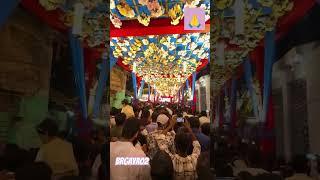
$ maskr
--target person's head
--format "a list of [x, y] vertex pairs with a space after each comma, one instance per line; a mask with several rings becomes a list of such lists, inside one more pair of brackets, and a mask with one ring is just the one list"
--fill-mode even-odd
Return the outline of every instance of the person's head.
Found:
[[151, 168], [151, 172], [152, 180], [162, 180], [164, 179], [169, 180], [173, 180], [173, 176], [174, 172], [173, 165], [172, 161], [169, 155], [164, 151], [158, 151], [154, 156], [150, 163]]
[[124, 124], [122, 132], [122, 136], [123, 138], [132, 142], [136, 139], [140, 130], [140, 124], [138, 119], [134, 118], [129, 118]]
[[58, 135], [58, 128], [57, 124], [52, 120], [50, 119], [46, 119], [40, 123], [37, 127], [37, 131], [40, 137], [40, 138], [43, 143], [48, 143], [50, 140]]
[[150, 119], [150, 111], [147, 109], [143, 109], [141, 115], [141, 121], [143, 126], [145, 126], [149, 123]]
[[169, 122], [169, 120], [170, 120], [168, 116], [164, 114], [159, 114], [157, 118], [158, 128], [158, 129], [162, 130], [166, 128], [168, 126]]
[[126, 114], [122, 113], [118, 114], [115, 116], [115, 121], [117, 126], [122, 126], [124, 123], [126, 119]]
[[188, 155], [188, 149], [189, 151], [191, 146], [192, 148], [192, 139], [190, 134], [188, 133], [182, 132], [180, 132], [176, 134], [175, 138], [174, 142], [175, 140], [175, 147], [178, 154], [180, 156], [184, 157]]
[[200, 116], [202, 117], [203, 116], [207, 117], [207, 112], [205, 111], [201, 111]]
[[209, 136], [210, 136], [210, 123], [205, 123], [201, 125], [201, 132], [206, 135]]
[[157, 118], [159, 114], [157, 112], [153, 112], [151, 117], [152, 121], [153, 122], [157, 122]]
[[118, 114], [119, 112], [119, 110], [117, 108], [113, 107], [112, 106], [110, 113], [111, 116], [114, 116]]
[[18, 169], [15, 175], [15, 180], [24, 180], [28, 179], [33, 180], [51, 180], [52, 172], [51, 168], [45, 163], [43, 162], [34, 162], [34, 163], [26, 165], [26, 166], [20, 169]]
[[122, 104], [123, 106], [128, 105], [129, 105], [129, 103], [127, 99], [124, 99], [122, 102]]
[[200, 122], [198, 117], [193, 116], [193, 117], [188, 118], [189, 124], [190, 122], [190, 127], [192, 128], [199, 129], [200, 127]]
[[308, 171], [308, 161], [305, 155], [297, 155], [293, 157], [292, 162], [292, 167], [296, 174], [297, 173], [307, 173]]
[[209, 152], [203, 152], [205, 153], [201, 153], [197, 161], [197, 167], [196, 165], [197, 174], [199, 179], [214, 179], [214, 175], [211, 173], [210, 168], [210, 156]]

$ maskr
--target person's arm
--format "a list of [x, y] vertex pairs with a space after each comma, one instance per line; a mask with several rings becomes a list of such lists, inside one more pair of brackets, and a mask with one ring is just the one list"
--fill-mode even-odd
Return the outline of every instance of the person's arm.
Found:
[[174, 126], [176, 123], [176, 117], [172, 117], [174, 118], [169, 119], [169, 126], [164, 130], [163, 130], [162, 134], [166, 134], [165, 135], [170, 131], [171, 131]]
[[185, 124], [185, 126], [188, 131], [191, 135], [193, 143], [192, 142], [193, 146], [193, 151], [191, 155], [192, 156], [196, 158], [196, 160], [199, 156], [201, 152], [201, 146], [199, 142], [196, 137], [192, 131], [192, 130], [188, 121], [186, 121]]

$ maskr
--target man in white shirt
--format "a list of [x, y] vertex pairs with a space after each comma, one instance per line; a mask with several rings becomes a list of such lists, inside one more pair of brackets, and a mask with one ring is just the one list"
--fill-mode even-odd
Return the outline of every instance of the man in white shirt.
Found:
[[138, 120], [134, 118], [130, 120], [125, 122], [122, 132], [122, 137], [119, 141], [110, 143], [110, 179], [113, 180], [151, 180], [150, 173], [150, 164], [144, 165], [130, 165], [120, 164], [116, 165], [119, 158], [145, 158], [147, 157], [143, 151], [139, 148], [136, 148], [133, 144], [137, 137], [140, 129], [140, 124]]
[[205, 123], [210, 123], [210, 120], [207, 116], [207, 112], [206, 111], [202, 111], [199, 119], [200, 123], [200, 126]]

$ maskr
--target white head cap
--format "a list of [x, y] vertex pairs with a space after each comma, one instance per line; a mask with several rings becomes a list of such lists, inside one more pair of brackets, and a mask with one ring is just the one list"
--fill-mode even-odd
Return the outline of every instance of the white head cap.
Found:
[[160, 114], [157, 118], [157, 122], [158, 122], [163, 125], [167, 123], [169, 121], [169, 117], [168, 116], [164, 114]]

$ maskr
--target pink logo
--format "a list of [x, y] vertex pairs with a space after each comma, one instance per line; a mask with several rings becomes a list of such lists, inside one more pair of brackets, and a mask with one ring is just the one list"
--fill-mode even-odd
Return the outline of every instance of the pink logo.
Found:
[[184, 11], [184, 29], [187, 30], [205, 30], [205, 12], [204, 8], [185, 8]]

